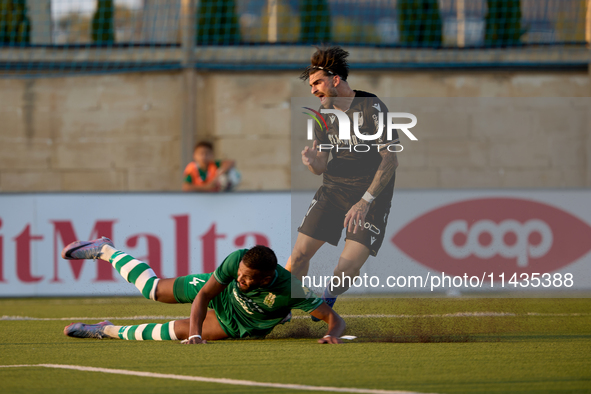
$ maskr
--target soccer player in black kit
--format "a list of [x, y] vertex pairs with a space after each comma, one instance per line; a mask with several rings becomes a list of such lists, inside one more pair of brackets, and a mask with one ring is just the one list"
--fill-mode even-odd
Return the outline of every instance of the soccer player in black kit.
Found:
[[[385, 123], [388, 110], [385, 104], [373, 94], [351, 89], [347, 81], [349, 67], [347, 62], [348, 52], [339, 47], [317, 48], [311, 59], [311, 65], [299, 76], [303, 81], [308, 80], [311, 87], [311, 93], [320, 99], [321, 108], [341, 110], [349, 117], [351, 128], [351, 139], [339, 140], [338, 118], [334, 115], [324, 115], [328, 128], [315, 125], [315, 139], [311, 148], [306, 146], [302, 152], [302, 161], [312, 173], [323, 176], [323, 184], [316, 193], [301, 225], [295, 245], [286, 267], [297, 279], [307, 275], [311, 258], [325, 242], [337, 246], [343, 229], [346, 228], [345, 245], [334, 272], [334, 276], [355, 278], [370, 255], [376, 256], [383, 241], [394, 188], [395, 172], [398, 165], [395, 146], [389, 146], [399, 143], [397, 131], [393, 130], [388, 141], [385, 125], [381, 137], [376, 140], [359, 140], [353, 131], [354, 119], [358, 124], [360, 133], [368, 136], [377, 134], [381, 112]], [[339, 286], [325, 289], [323, 298], [331, 307], [338, 296], [348, 290], [350, 283], [346, 281]], [[365, 153], [366, 148], [352, 149], [359, 144], [369, 145], [371, 149]], [[333, 145], [332, 149], [323, 149], [329, 144]], [[360, 112], [356, 120], [354, 112]], [[332, 153], [332, 161], [327, 161]]]

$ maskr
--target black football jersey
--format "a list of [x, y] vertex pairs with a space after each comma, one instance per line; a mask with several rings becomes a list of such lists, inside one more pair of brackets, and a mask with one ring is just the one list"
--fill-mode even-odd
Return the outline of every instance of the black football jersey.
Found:
[[[388, 140], [386, 127], [388, 108], [378, 97], [373, 94], [361, 91], [355, 91], [356, 94], [349, 109], [345, 112], [350, 122], [350, 139], [340, 140], [339, 135], [339, 121], [337, 116], [333, 114], [322, 114], [326, 122], [327, 130], [324, 124], [315, 126], [315, 137], [319, 145], [324, 143], [323, 147], [330, 145], [334, 146], [330, 151], [332, 158], [328, 163], [327, 171], [323, 175], [324, 186], [340, 188], [344, 191], [364, 191], [369, 187], [382, 160], [381, 156], [375, 144], [384, 145], [380, 150], [387, 149], [386, 145], [399, 143], [399, 138], [396, 130], [392, 131], [392, 139]], [[364, 140], [357, 138], [353, 130], [355, 112], [359, 113], [357, 121], [360, 134], [367, 135], [375, 135], [377, 131], [379, 122], [379, 113], [383, 114], [383, 125], [382, 134], [377, 140]], [[385, 190], [393, 189], [394, 181], [394, 176], [390, 183]]]

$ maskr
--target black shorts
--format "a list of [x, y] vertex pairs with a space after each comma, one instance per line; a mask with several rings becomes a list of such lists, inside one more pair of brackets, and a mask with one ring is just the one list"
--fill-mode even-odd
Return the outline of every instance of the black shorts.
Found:
[[[347, 192], [331, 187], [321, 186], [316, 193], [300, 226], [297, 231], [318, 240], [324, 241], [334, 246], [338, 245], [344, 226], [345, 217], [350, 208], [360, 200], [366, 190], [355, 192]], [[376, 256], [383, 242], [387, 220], [390, 211], [392, 195], [391, 191], [384, 190], [373, 202], [366, 216], [363, 230], [355, 234], [347, 230], [345, 240], [353, 240], [364, 245], [369, 249], [372, 256]]]

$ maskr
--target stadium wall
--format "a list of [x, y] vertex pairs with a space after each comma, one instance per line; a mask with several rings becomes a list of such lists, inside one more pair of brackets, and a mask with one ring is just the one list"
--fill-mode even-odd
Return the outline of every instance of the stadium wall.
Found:
[[[74, 191], [174, 191], [180, 189], [184, 165], [181, 161], [181, 137], [184, 77], [180, 71], [151, 72], [0, 80], [0, 192]], [[558, 188], [591, 186], [591, 126], [585, 112], [561, 119], [559, 113], [547, 115], [547, 124], [555, 126], [526, 133], [512, 129], [510, 117], [494, 138], [472, 140], [434, 131], [429, 137], [432, 146], [454, 144], [455, 149], [417, 150], [406, 158], [402, 157], [397, 182], [397, 188], [503, 188], [507, 187]], [[309, 87], [297, 79], [298, 73], [285, 71], [249, 72], [199, 71], [196, 78], [197, 92], [195, 140], [210, 139], [216, 143], [218, 157], [235, 159], [243, 175], [242, 190], [281, 190], [316, 187], [297, 178], [301, 174], [290, 169], [290, 101], [292, 97], [309, 97]], [[348, 80], [352, 87], [372, 92], [384, 97], [591, 97], [591, 76], [587, 70], [463, 70], [354, 71]], [[473, 156], [488, 157], [483, 161], [473, 161]], [[507, 139], [513, 143], [511, 150], [507, 151]]]

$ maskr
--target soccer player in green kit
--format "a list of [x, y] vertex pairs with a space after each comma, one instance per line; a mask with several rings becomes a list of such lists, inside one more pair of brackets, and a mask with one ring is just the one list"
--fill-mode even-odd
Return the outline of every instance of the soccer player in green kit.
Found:
[[131, 340], [181, 340], [187, 344], [203, 344], [208, 341], [228, 338], [263, 337], [284, 319], [291, 309], [301, 309], [315, 317], [328, 323], [328, 332], [318, 343], [341, 343], [340, 337], [346, 327], [343, 319], [320, 299], [294, 279], [289, 272], [279, 265], [274, 252], [266, 246], [256, 246], [251, 249], [242, 249], [231, 253], [213, 273], [197, 274], [169, 279], [160, 279], [148, 265], [115, 248], [111, 240], [103, 237], [93, 241], [76, 241], [66, 246], [62, 251], [63, 259], [101, 259], [110, 262], [125, 280], [135, 285], [145, 298], [166, 303], [192, 303], [190, 318], [161, 324], [144, 324], [128, 326], [116, 326], [107, 321], [96, 324], [72, 323], [64, 329], [65, 335], [82, 338], [117, 338]]

